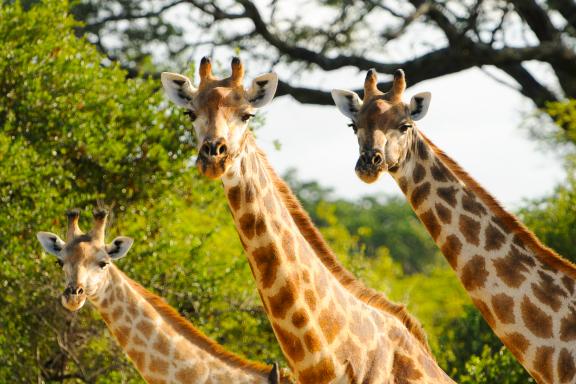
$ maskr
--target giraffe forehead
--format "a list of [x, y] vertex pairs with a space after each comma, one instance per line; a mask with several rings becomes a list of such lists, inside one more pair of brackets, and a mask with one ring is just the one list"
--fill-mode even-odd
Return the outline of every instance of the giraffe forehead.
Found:
[[65, 247], [66, 255], [66, 261], [74, 265], [77, 264], [85, 263], [95, 258], [98, 252], [98, 248], [92, 243], [92, 238], [88, 235], [82, 235], [77, 237]]
[[216, 87], [210, 87], [200, 92], [197, 96], [195, 102], [199, 109], [209, 111], [215, 111], [222, 108], [237, 108], [248, 102], [244, 99], [244, 91], [240, 88]]
[[375, 99], [368, 102], [368, 104], [360, 111], [359, 126], [377, 129], [378, 128], [386, 128], [388, 125], [397, 123], [407, 117], [407, 111], [406, 107], [402, 102], [393, 104], [383, 99]]

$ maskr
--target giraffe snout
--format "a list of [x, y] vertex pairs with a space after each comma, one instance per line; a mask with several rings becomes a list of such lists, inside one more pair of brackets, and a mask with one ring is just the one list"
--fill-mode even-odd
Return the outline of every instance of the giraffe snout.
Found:
[[201, 146], [200, 150], [200, 154], [208, 158], [214, 158], [226, 155], [228, 151], [228, 147], [226, 143], [226, 140], [222, 138], [216, 139], [209, 139], [205, 140]]

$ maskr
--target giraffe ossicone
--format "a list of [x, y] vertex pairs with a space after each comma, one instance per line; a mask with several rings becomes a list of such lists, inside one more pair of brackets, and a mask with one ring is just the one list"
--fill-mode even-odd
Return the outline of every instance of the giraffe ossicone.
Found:
[[83, 233], [78, 225], [79, 210], [68, 211], [68, 228], [65, 242], [58, 235], [48, 232], [38, 232], [37, 237], [45, 251], [56, 256], [65, 273], [66, 287], [62, 296], [62, 303], [67, 310], [78, 311], [88, 299], [99, 312], [113, 336], [145, 380], [149, 383], [177, 383], [188, 384], [229, 383], [264, 384], [292, 382], [289, 373], [279, 370], [278, 365], [270, 366], [250, 361], [228, 351], [202, 333], [159, 297], [126, 276], [113, 262], [126, 255], [133, 242], [131, 238], [120, 236], [107, 245], [104, 241], [107, 212], [101, 209], [94, 212], [94, 225], [89, 232]]
[[352, 91], [334, 90], [332, 94], [337, 106], [343, 114], [351, 119], [358, 139], [360, 155], [356, 165], [356, 172], [360, 179], [368, 183], [376, 181], [380, 175], [387, 172], [393, 177], [453, 269], [475, 304], [496, 334], [534, 378], [540, 383], [576, 383], [576, 266], [545, 246], [521, 223], [511, 214], [504, 210], [498, 202], [454, 161], [432, 143], [416, 126], [415, 121], [425, 117], [430, 101], [430, 93], [416, 94], [408, 104], [401, 102], [406, 83], [403, 71], [399, 70], [395, 73], [391, 91], [385, 93], [378, 90], [375, 71], [370, 71], [365, 79], [363, 100]]
[[[377, 383], [402, 381], [408, 383], [452, 383], [451, 379], [440, 369], [429, 350], [423, 331], [403, 306], [392, 303], [382, 295], [365, 287], [341, 266], [287, 185], [276, 175], [248, 129], [246, 116], [272, 98], [277, 82], [277, 76], [257, 79], [248, 91], [241, 88], [238, 80], [231, 85], [235, 73], [241, 73], [239, 60], [232, 61], [232, 77], [217, 81], [211, 74], [207, 59], [200, 64], [200, 86], [196, 89], [186, 77], [173, 74], [162, 74], [162, 81], [167, 94], [175, 103], [185, 108], [193, 120], [199, 148], [198, 167], [202, 174], [222, 181], [231, 211], [267, 314], [283, 352], [299, 383]], [[183, 102], [179, 93], [190, 96]], [[256, 91], [254, 87], [266, 87]]]

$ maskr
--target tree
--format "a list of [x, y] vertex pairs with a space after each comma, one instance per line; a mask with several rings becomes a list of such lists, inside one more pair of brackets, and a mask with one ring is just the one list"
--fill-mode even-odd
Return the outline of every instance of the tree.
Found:
[[177, 309], [207, 333], [230, 349], [260, 360], [281, 360], [281, 354], [259, 300], [222, 192], [217, 184], [198, 177], [189, 161], [196, 151], [189, 124], [166, 103], [156, 81], [139, 79], [126, 80], [126, 72], [117, 66], [101, 67], [102, 55], [90, 44], [73, 33], [77, 23], [69, 15], [67, 2], [48, 0], [24, 10], [19, 3], [0, 7], [0, 93], [5, 96], [0, 99], [0, 285], [0, 383], [41, 382], [139, 383], [143, 382], [111, 338], [99, 316], [88, 305], [76, 314], [63, 310], [58, 298], [63, 288], [63, 277], [53, 257], [43, 254], [35, 237], [37, 230], [64, 231], [66, 208], [81, 207], [87, 228], [92, 206], [103, 204], [112, 207], [111, 235], [123, 234], [135, 238], [134, 249], [118, 264], [128, 275], [164, 297]]
[[[298, 86], [294, 80], [303, 69], [315, 69], [329, 72], [347, 68], [365, 71], [374, 67], [378, 72], [391, 74], [396, 68], [404, 68], [408, 74], [408, 85], [475, 67], [497, 69], [498, 80], [516, 89], [542, 109], [548, 101], [555, 101], [565, 97], [576, 97], [576, 53], [573, 42], [576, 37], [576, 4], [571, 0], [411, 0], [407, 2], [398, 0], [318, 0], [297, 5], [293, 2], [238, 0], [175, 0], [156, 3], [115, 0], [100, 1], [84, 0], [76, 9], [76, 16], [87, 23], [81, 30], [114, 60], [118, 59], [135, 74], [150, 67], [141, 65], [154, 48], [162, 47], [164, 56], [182, 64], [198, 46], [209, 49], [232, 46], [241, 49], [244, 55], [267, 65], [282, 68], [282, 76], [277, 95], [290, 95], [302, 103], [332, 105], [330, 93], [326, 89]], [[545, 64], [556, 83], [542, 80], [542, 66], [533, 62]], [[383, 82], [380, 87], [387, 90], [391, 82]]]

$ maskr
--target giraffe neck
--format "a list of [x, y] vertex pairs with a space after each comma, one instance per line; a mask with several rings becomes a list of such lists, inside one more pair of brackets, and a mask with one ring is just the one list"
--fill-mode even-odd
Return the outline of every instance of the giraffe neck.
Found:
[[146, 381], [150, 383], [228, 383], [232, 382], [247, 383], [268, 383], [267, 377], [271, 367], [247, 361], [227, 351], [196, 329], [160, 298], [127, 277], [115, 265], [110, 265], [108, 284], [100, 289], [90, 300], [98, 310], [112, 334]]
[[269, 167], [264, 154], [258, 150], [251, 135], [244, 149], [223, 179], [226, 195], [264, 306], [280, 345], [299, 383], [359, 382], [385, 382], [404, 369], [413, 368], [418, 382], [451, 382], [438, 367], [426, 348], [414, 334], [409, 331], [399, 318], [388, 312], [379, 310], [356, 297], [326, 266], [314, 250], [320, 246], [309, 244], [292, 215], [295, 201], [286, 202], [280, 190], [288, 187], [276, 183], [275, 175]]
[[413, 131], [412, 145], [401, 168], [392, 174], [418, 216], [458, 276], [462, 284], [492, 329], [534, 378], [543, 383], [562, 383], [576, 381], [576, 268], [544, 246], [475, 181], [454, 162], [419, 132]]

